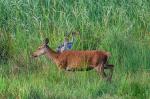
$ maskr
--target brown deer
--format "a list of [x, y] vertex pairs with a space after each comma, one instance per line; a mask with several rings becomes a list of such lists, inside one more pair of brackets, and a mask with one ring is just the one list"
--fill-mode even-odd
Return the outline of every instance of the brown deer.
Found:
[[33, 57], [37, 57], [41, 55], [45, 55], [50, 59], [57, 65], [59, 69], [63, 69], [69, 71], [85, 70], [89, 70], [94, 69], [100, 74], [101, 74], [103, 78], [107, 77], [104, 71], [104, 69], [110, 69], [110, 75], [107, 80], [111, 81], [112, 76], [113, 72], [113, 69], [114, 65], [108, 64], [107, 63], [108, 57], [111, 55], [107, 52], [99, 51], [95, 50], [85, 51], [78, 51], [68, 50], [61, 53], [58, 53], [53, 50], [48, 46], [48, 42], [49, 42], [48, 38], [46, 38], [44, 44], [41, 45], [32, 55]]

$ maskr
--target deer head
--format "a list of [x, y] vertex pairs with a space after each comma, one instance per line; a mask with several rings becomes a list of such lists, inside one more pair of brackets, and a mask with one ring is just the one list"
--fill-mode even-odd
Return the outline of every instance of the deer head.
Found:
[[47, 37], [44, 41], [44, 43], [40, 46], [38, 48], [34, 53], [33, 51], [32, 57], [37, 57], [46, 53], [48, 45], [47, 44], [49, 43], [49, 39]]

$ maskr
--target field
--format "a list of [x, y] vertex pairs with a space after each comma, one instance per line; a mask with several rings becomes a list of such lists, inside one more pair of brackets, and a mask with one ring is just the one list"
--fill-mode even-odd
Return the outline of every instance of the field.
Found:
[[[0, 99], [150, 99], [150, 0], [0, 0]], [[31, 55], [43, 41], [47, 36], [50, 40], [49, 46], [55, 50], [59, 44], [63, 41], [65, 32], [79, 31], [81, 35], [77, 35], [76, 40], [73, 46], [73, 50], [103, 50], [108, 51], [112, 54], [108, 62], [115, 65], [113, 77], [111, 84], [105, 81], [97, 74], [95, 70], [89, 71], [67, 72], [58, 70], [55, 64], [44, 56], [39, 57], [36, 59], [31, 58]]]

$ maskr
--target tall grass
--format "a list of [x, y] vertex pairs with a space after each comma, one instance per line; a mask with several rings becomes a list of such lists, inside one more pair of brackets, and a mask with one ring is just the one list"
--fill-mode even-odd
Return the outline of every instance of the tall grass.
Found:
[[[0, 0], [0, 71], [0, 97], [4, 98], [8, 97], [13, 98], [19, 97], [20, 98], [58, 98], [90, 98], [119, 98], [149, 98], [150, 88], [149, 84], [150, 78], [149, 79], [150, 60], [150, 48], [149, 44], [150, 40], [150, 1], [146, 0], [121, 0], [123, 1], [115, 0], [110, 1], [108, 0], [98, 0], [96, 1], [88, 0], [16, 0]], [[108, 84], [100, 79], [94, 71], [86, 72], [68, 73], [61, 71], [61, 72], [57, 70], [56, 66], [44, 57], [41, 57], [35, 60], [30, 58], [31, 53], [41, 44], [44, 38], [48, 37], [50, 40], [49, 46], [55, 49], [63, 41], [65, 32], [80, 31], [80, 34], [72, 49], [79, 50], [105, 50], [111, 52], [112, 55], [109, 61], [115, 65], [115, 70], [112, 84]]]

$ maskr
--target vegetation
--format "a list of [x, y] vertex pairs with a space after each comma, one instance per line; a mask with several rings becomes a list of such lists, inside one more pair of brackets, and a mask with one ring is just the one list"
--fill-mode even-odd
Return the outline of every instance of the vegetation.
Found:
[[[150, 19], [150, 0], [0, 0], [0, 98], [6, 98], [13, 99], [17, 98], [24, 99], [74, 99], [124, 99], [150, 99], [150, 60]], [[87, 72], [69, 72], [59, 71], [56, 66], [56, 65], [43, 56], [36, 59], [30, 58], [31, 54], [42, 42], [44, 38], [48, 37], [50, 40], [49, 46], [55, 49], [63, 41], [65, 32], [80, 31], [80, 35], [77, 36], [77, 40], [72, 48], [75, 50], [91, 50], [95, 49], [100, 50], [105, 50], [111, 52], [112, 56], [109, 60], [115, 67], [112, 83], [109, 83], [101, 79], [94, 70]]]

